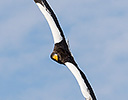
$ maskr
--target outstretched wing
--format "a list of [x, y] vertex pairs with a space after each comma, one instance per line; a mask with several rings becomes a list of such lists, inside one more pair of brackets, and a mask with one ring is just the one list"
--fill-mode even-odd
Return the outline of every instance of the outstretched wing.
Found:
[[54, 43], [58, 43], [64, 39], [63, 31], [62, 30], [56, 17], [53, 11], [50, 7], [46, 0], [34, 0], [37, 5], [45, 17], [51, 29], [53, 35]]
[[52, 32], [54, 40], [55, 46], [54, 44], [54, 49], [51, 55], [51, 58], [57, 62], [61, 64], [62, 64], [66, 65], [75, 77], [80, 87], [81, 91], [83, 95], [86, 99], [87, 100], [96, 100], [95, 94], [94, 93], [84, 73], [80, 70], [75, 61], [72, 55], [71, 54], [71, 53], [65, 40], [65, 38], [63, 32], [55, 15], [53, 11], [50, 7], [46, 0], [34, 0], [37, 5], [40, 9], [41, 11], [44, 15], [46, 19], [47, 20]]
[[95, 94], [94, 93], [85, 75], [78, 67], [77, 65], [70, 62], [66, 62], [65, 64], [69, 69], [75, 77], [80, 87], [81, 91], [83, 95], [86, 99], [87, 100], [96, 100]]

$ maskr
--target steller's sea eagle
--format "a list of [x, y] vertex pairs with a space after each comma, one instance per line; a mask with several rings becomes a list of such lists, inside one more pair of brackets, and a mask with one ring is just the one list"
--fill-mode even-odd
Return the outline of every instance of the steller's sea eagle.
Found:
[[66, 41], [62, 30], [60, 26], [56, 16], [46, 0], [34, 0], [37, 5], [45, 17], [51, 29], [54, 41], [54, 49], [51, 55], [51, 59], [52, 59], [57, 62], [61, 64], [63, 64], [67, 66], [72, 73], [76, 79], [80, 87], [81, 91], [83, 95], [86, 99], [87, 100], [96, 100], [96, 97], [91, 86], [88, 81], [85, 75], [80, 69], [76, 63], [69, 49], [68, 45]]

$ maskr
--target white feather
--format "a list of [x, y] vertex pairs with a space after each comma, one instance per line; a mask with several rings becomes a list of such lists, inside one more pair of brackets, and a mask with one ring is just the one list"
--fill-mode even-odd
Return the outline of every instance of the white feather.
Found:
[[76, 66], [69, 62], [66, 62], [65, 64], [69, 69], [75, 77], [80, 87], [81, 91], [83, 95], [86, 99], [87, 100], [92, 100], [92, 98], [90, 94], [87, 86], [85, 82], [84, 81], [84, 80], [81, 75], [79, 71], [76, 67]]
[[47, 12], [45, 6], [43, 6], [39, 3], [36, 3], [39, 8], [45, 17], [48, 22], [49, 25], [51, 29], [53, 35], [54, 43], [58, 43], [62, 41], [63, 38], [62, 37], [60, 34], [60, 32], [55, 23], [53, 19], [49, 13], [48, 10]]

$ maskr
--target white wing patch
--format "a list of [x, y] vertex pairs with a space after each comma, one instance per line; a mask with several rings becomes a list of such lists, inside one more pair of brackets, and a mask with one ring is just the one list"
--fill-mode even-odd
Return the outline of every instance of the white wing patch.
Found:
[[87, 86], [85, 82], [84, 81], [84, 80], [81, 75], [79, 71], [76, 67], [76, 66], [69, 62], [66, 62], [65, 64], [69, 69], [75, 77], [80, 87], [81, 91], [83, 95], [86, 99], [87, 100], [92, 100], [92, 98], [90, 94]]
[[49, 25], [51, 29], [53, 35], [54, 43], [58, 43], [62, 41], [63, 39], [60, 32], [55, 23], [53, 19], [49, 13], [48, 10], [47, 12], [45, 6], [43, 6], [39, 3], [36, 3], [39, 8], [45, 17], [48, 22]]

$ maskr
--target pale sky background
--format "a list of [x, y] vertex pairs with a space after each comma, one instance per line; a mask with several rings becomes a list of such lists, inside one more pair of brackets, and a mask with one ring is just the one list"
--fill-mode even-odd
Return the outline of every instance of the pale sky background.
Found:
[[[53, 48], [53, 40], [51, 32], [49, 27], [44, 17], [36, 5], [33, 0], [2, 0], [0, 3], [0, 100], [84, 100], [77, 82], [69, 70], [65, 67], [56, 63], [50, 59], [50, 54]], [[97, 96], [98, 100], [127, 100], [128, 96], [128, 0], [48, 0], [58, 17], [63, 30], [70, 43], [71, 50], [80, 68], [84, 71], [92, 86]]]

